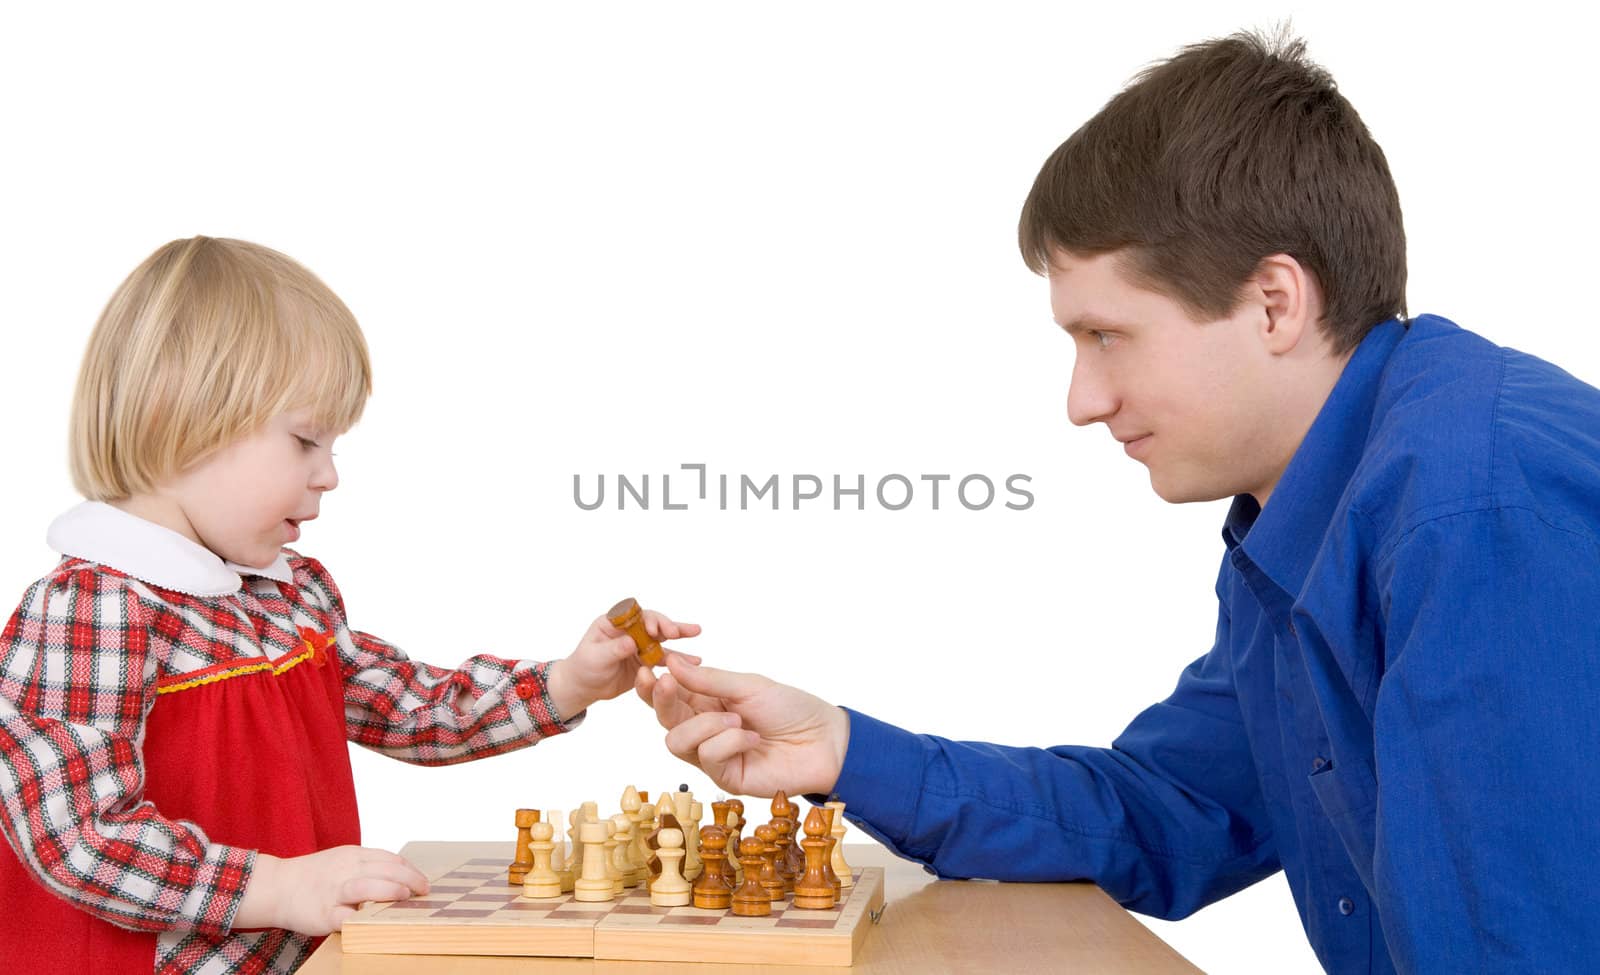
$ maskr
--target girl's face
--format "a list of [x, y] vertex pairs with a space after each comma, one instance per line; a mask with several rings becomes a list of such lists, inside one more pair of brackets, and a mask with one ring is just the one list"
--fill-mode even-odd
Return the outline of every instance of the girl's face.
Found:
[[317, 518], [322, 494], [337, 487], [338, 479], [330, 450], [337, 433], [313, 428], [307, 411], [294, 411], [272, 418], [261, 429], [231, 444], [174, 479], [163, 493], [177, 503], [199, 543], [227, 561], [258, 568], [270, 566], [283, 546], [299, 539], [299, 523]]

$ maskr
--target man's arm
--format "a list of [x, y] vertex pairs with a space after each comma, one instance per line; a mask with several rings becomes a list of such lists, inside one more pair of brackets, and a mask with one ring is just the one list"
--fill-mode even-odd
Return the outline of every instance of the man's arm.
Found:
[[655, 686], [640, 689], [654, 702], [672, 752], [701, 767], [722, 787], [756, 796], [774, 789], [839, 794], [856, 824], [901, 854], [929, 865], [941, 875], [1016, 880], [1094, 880], [1125, 906], [1157, 916], [1180, 917], [1273, 873], [1279, 866], [1233, 687], [1226, 647], [1226, 615], [1219, 619], [1217, 646], [1185, 671], [1172, 696], [1137, 717], [1111, 748], [1017, 748], [915, 735], [760, 677], [676, 665]]
[[1600, 707], [1600, 547], [1591, 535], [1547, 523], [1527, 508], [1498, 508], [1443, 517], [1417, 528], [1379, 569], [1384, 595], [1386, 672], [1379, 690], [1374, 723], [1377, 800], [1374, 886], [1388, 944], [1401, 970], [1579, 971], [1591, 968], [1600, 954], [1600, 841]]

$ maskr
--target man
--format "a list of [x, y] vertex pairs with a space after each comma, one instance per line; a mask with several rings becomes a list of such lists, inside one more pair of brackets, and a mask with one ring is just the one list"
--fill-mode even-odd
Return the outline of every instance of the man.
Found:
[[1095, 881], [1129, 909], [1175, 919], [1284, 869], [1317, 957], [1329, 971], [1579, 971], [1600, 959], [1600, 755], [1600, 393], [1542, 360], [1495, 346], [1439, 317], [1404, 318], [1405, 252], [1399, 201], [1382, 152], [1328, 75], [1305, 60], [1303, 45], [1240, 35], [1190, 47], [1144, 73], [1049, 157], [1024, 204], [1020, 236], [1025, 261], [1049, 278], [1054, 315], [1077, 346], [1068, 410], [1074, 424], [1104, 423], [1169, 503], [1234, 497], [1225, 525], [1215, 646], [1184, 671], [1171, 697], [1138, 715], [1111, 747], [1012, 748], [915, 735], [760, 677], [677, 663], [638, 687], [667, 729], [667, 747], [734, 793], [838, 793], [865, 831], [944, 876]]

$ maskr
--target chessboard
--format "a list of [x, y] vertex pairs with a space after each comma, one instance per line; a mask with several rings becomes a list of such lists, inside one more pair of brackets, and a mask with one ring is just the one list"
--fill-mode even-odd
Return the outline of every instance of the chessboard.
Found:
[[342, 925], [343, 951], [357, 953], [591, 957], [595, 959], [849, 966], [884, 906], [883, 868], [871, 867], [852, 871], [855, 881], [832, 910], [801, 910], [786, 902], [773, 902], [769, 917], [739, 917], [725, 911], [653, 906], [642, 885], [609, 902], [583, 903], [566, 893], [557, 899], [529, 900], [506, 880], [506, 859], [465, 858], [431, 878], [427, 895], [404, 901], [367, 904]]

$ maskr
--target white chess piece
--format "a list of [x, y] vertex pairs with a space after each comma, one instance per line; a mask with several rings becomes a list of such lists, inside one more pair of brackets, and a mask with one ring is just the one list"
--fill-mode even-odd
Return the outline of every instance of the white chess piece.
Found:
[[584, 851], [580, 877], [575, 882], [574, 899], [583, 902], [604, 902], [614, 899], [614, 883], [607, 869], [606, 853], [607, 837], [606, 825], [598, 822], [585, 822], [578, 828]]
[[538, 899], [560, 898], [562, 893], [560, 876], [552, 869], [551, 860], [555, 844], [552, 839], [555, 830], [550, 822], [539, 822], [532, 826], [530, 847], [535, 863], [524, 878], [523, 897]]
[[831, 860], [831, 866], [834, 873], [839, 879], [843, 888], [848, 889], [853, 886], [853, 878], [852, 869], [846, 861], [843, 852], [843, 841], [846, 830], [844, 815], [845, 803], [838, 801], [825, 802], [825, 807], [834, 811], [832, 828], [830, 834], [834, 841]]
[[683, 831], [669, 827], [661, 830], [657, 837], [659, 846], [655, 852], [660, 861], [661, 871], [651, 884], [650, 899], [652, 906], [661, 907], [687, 906], [691, 901], [691, 886], [682, 874], [681, 869], [685, 854]]

